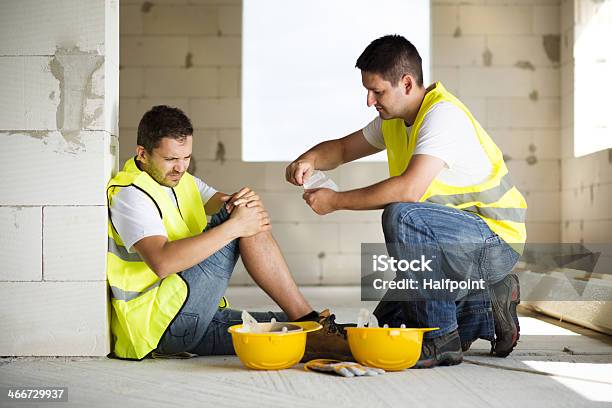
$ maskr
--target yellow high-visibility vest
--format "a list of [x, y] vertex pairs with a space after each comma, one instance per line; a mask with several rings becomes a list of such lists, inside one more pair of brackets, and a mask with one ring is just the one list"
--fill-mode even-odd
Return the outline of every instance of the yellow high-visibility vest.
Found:
[[[179, 312], [188, 296], [188, 284], [176, 273], [161, 279], [150, 269], [137, 253], [129, 253], [113, 225], [109, 214], [108, 232], [107, 277], [111, 294], [111, 326], [113, 353], [119, 358], [134, 359], [142, 359], [155, 349], [164, 332]], [[154, 203], [163, 222], [169, 241], [191, 237], [202, 233], [207, 224], [204, 206], [194, 177], [188, 173], [184, 174], [179, 183], [173, 189], [178, 205], [178, 209], [163, 188], [147, 173], [139, 170], [133, 158], [126, 162], [124, 168], [108, 183], [107, 196], [109, 210], [113, 197], [124, 187], [133, 186], [144, 192]], [[227, 300], [223, 297], [218, 307], [227, 307]]]
[[483, 219], [491, 229], [518, 252], [522, 253], [526, 237], [525, 219], [527, 203], [512, 181], [501, 151], [466, 107], [453, 95], [445, 89], [441, 83], [437, 82], [434, 88], [427, 92], [408, 136], [404, 119], [382, 120], [382, 131], [387, 151], [390, 177], [401, 175], [407, 167], [414, 152], [419, 131], [426, 113], [438, 102], [449, 102], [461, 109], [468, 117], [473, 125], [478, 139], [492, 166], [492, 171], [486, 180], [478, 184], [460, 187], [448, 185], [435, 178], [419, 201], [436, 203], [474, 213]]

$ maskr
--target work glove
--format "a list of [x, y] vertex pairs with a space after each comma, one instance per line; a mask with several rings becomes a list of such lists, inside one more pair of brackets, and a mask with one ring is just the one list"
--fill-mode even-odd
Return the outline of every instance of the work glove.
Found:
[[308, 371], [316, 371], [326, 373], [339, 375], [344, 377], [365, 376], [376, 376], [380, 374], [384, 374], [386, 370], [364, 366], [354, 362], [349, 362], [327, 359], [315, 359], [317, 360], [312, 360], [305, 364], [304, 368]]

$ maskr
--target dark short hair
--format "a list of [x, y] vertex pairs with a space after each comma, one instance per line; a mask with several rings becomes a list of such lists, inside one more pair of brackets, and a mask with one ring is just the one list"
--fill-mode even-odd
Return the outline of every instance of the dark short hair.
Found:
[[147, 113], [146, 111], [139, 123], [137, 134], [137, 144], [144, 147], [148, 152], [152, 152], [153, 149], [159, 146], [160, 140], [165, 137], [177, 139], [182, 139], [193, 134], [193, 127], [190, 120], [181, 109], [164, 105], [153, 106]]
[[370, 43], [356, 61], [356, 67], [363, 71], [379, 74], [385, 80], [389, 81], [394, 87], [405, 73], [413, 76], [419, 86], [423, 86], [422, 60], [415, 46], [405, 38], [399, 35], [386, 35], [375, 40]]

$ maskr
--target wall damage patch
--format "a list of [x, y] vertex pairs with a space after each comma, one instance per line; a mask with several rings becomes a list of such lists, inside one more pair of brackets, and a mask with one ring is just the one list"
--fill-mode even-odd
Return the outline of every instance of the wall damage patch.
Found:
[[49, 64], [50, 71], [59, 82], [60, 98], [56, 113], [56, 122], [57, 128], [62, 134], [67, 142], [80, 144], [79, 132], [93, 123], [103, 112], [103, 108], [97, 107], [92, 113], [86, 110], [88, 99], [104, 99], [99, 95], [94, 95], [92, 81], [93, 74], [104, 65], [104, 56], [91, 52], [84, 52], [75, 47], [68, 49], [58, 49]]
[[543, 47], [547, 56], [551, 61], [556, 63], [560, 62], [561, 47], [560, 42], [560, 35], [545, 35], [542, 37]]
[[491, 66], [492, 64], [493, 55], [491, 51], [487, 48], [483, 53], [483, 64], [486, 66]]

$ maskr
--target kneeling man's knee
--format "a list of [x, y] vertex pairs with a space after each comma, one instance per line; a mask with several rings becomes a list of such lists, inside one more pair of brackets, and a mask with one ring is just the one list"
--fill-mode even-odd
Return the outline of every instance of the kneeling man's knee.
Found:
[[382, 222], [383, 230], [386, 236], [393, 236], [397, 235], [399, 225], [402, 221], [406, 213], [417, 203], [396, 202], [387, 205], [384, 209], [382, 216]]

